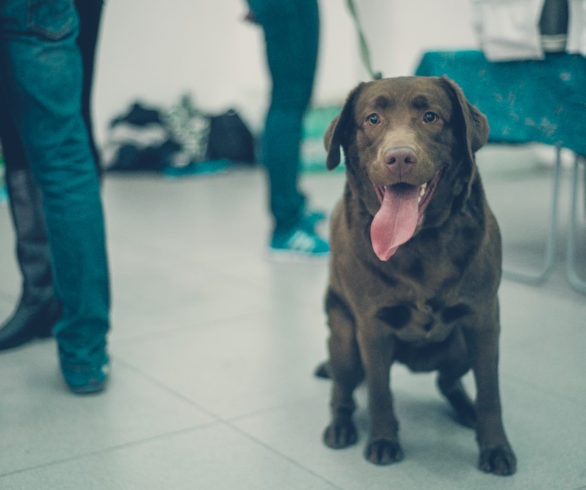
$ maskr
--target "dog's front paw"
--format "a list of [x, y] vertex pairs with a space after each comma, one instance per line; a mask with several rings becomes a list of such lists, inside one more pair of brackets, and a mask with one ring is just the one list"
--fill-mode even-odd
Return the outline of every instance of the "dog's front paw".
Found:
[[379, 465], [388, 465], [402, 460], [404, 456], [403, 452], [398, 442], [396, 441], [384, 439], [380, 439], [372, 442], [368, 445], [365, 451], [365, 458], [372, 463]]
[[516, 458], [514, 452], [507, 444], [506, 446], [498, 446], [491, 448], [481, 450], [479, 461], [479, 469], [485, 472], [503, 476], [508, 476], [514, 474], [516, 470]]
[[356, 443], [358, 438], [356, 428], [351, 420], [345, 419], [347, 420], [334, 421], [325, 429], [323, 436], [324, 443], [329, 447], [335, 449], [341, 449], [347, 447]]

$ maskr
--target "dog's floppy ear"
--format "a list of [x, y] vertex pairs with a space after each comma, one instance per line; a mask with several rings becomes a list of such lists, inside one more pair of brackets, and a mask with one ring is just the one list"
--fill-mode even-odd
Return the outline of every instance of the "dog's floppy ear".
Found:
[[353, 120], [353, 108], [355, 100], [364, 83], [361, 83], [350, 92], [341, 111], [330, 123], [324, 135], [324, 145], [327, 152], [327, 158], [326, 163], [329, 170], [334, 169], [340, 163], [341, 157], [340, 147], [342, 146], [351, 124]]
[[[324, 135], [324, 145], [327, 152], [327, 157], [326, 164], [328, 169], [331, 170], [337, 166], [340, 162], [341, 157], [340, 152], [340, 137], [341, 129], [338, 131], [338, 123], [342, 114], [338, 114], [330, 123]], [[336, 132], [338, 133], [336, 138]]]
[[473, 154], [488, 142], [489, 128], [487, 118], [475, 107], [470, 104], [464, 95], [461, 89], [456, 83], [444, 76], [441, 79], [456, 102], [455, 110], [460, 112], [467, 146], [468, 157], [473, 160]]
[[470, 104], [464, 95], [462, 90], [456, 83], [444, 76], [441, 80], [452, 99], [454, 106], [456, 125], [459, 129], [460, 133], [459, 137], [463, 140], [465, 153], [464, 155], [466, 168], [463, 182], [454, 188], [455, 193], [459, 195], [461, 206], [470, 194], [475, 176], [476, 168], [474, 154], [478, 150], [487, 142], [489, 133], [489, 127], [487, 119], [478, 109]]

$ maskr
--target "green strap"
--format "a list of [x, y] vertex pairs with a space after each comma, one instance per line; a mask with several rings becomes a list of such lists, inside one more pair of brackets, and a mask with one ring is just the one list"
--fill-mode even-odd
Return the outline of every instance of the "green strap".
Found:
[[372, 79], [377, 80], [382, 78], [382, 72], [375, 72], [372, 67], [369, 49], [358, 18], [358, 14], [353, 0], [346, 0], [347, 7], [350, 13], [355, 25], [359, 40], [361, 60]]

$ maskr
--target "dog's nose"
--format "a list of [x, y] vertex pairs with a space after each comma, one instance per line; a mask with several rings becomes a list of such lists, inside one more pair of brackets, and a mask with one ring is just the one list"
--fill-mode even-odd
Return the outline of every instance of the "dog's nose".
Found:
[[391, 165], [400, 164], [398, 165], [409, 164], [413, 164], [417, 163], [417, 157], [414, 150], [409, 147], [391, 147], [386, 150], [383, 155], [383, 159], [386, 164]]

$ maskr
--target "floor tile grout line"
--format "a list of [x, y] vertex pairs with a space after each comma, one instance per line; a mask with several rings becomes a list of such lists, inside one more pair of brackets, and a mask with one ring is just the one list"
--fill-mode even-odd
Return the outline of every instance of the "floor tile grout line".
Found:
[[220, 418], [205, 408], [198, 405], [190, 399], [171, 389], [151, 376], [148, 375], [138, 369], [134, 366], [116, 356], [112, 356], [112, 359], [121, 364], [131, 371], [159, 387], [168, 393], [182, 400], [211, 418], [210, 422], [205, 422], [192, 427], [180, 429], [179, 430], [162, 433], [154, 436], [104, 448], [96, 451], [92, 451], [68, 458], [64, 458], [46, 463], [6, 473], [0, 474], [0, 479], [12, 475], [73, 461], [122, 448], [135, 446], [147, 442], [174, 435], [193, 431], [224, 422]]
[[246, 413], [240, 414], [233, 416], [227, 417], [220, 419], [229, 423], [233, 423], [249, 418], [279, 410], [296, 405], [300, 405], [306, 403], [311, 400], [318, 398], [318, 395], [313, 395], [311, 396], [307, 396], [301, 399], [285, 403], [273, 405], [269, 407], [262, 408]]
[[274, 405], [249, 412], [227, 417], [220, 416], [209, 409], [199, 404], [189, 397], [175, 390], [152, 376], [126, 361], [120, 359], [114, 355], [114, 359], [122, 364], [127, 368], [165, 391], [169, 394], [187, 403], [218, 422], [229, 424], [246, 418], [281, 409], [293, 404], [300, 404], [314, 398], [314, 396], [309, 396], [293, 402]]
[[201, 411], [218, 422], [229, 423], [265, 413], [267, 413], [284, 408], [287, 406], [304, 403], [311, 399], [315, 398], [315, 396], [307, 396], [302, 399], [293, 401], [293, 402], [274, 405], [249, 412], [227, 417], [220, 416], [209, 409], [199, 404], [189, 397], [184, 395], [170, 387], [161, 381], [157, 379], [128, 362], [121, 359], [116, 356], [112, 356], [117, 362], [122, 364], [127, 368], [165, 391], [169, 394], [178, 398]]
[[170, 334], [175, 335], [185, 331], [200, 328], [212, 328], [215, 324], [217, 328], [230, 328], [230, 326], [223, 326], [217, 327], [218, 323], [222, 324], [236, 319], [253, 317], [256, 315], [269, 311], [270, 310], [266, 307], [255, 306], [248, 311], [239, 313], [222, 318], [209, 319], [196, 325], [183, 326], [179, 327], [171, 327], [165, 330], [160, 330], [144, 333], [140, 333], [132, 336], [111, 339], [110, 344], [126, 344], [129, 342], [146, 342], [167, 336]]
[[295, 466], [316, 477], [323, 481], [335, 489], [343, 490], [343, 488], [338, 486], [323, 476], [287, 455], [257, 438], [224, 419], [223, 424], [259, 445], [289, 462]]
[[63, 458], [48, 462], [0, 474], [0, 479], [10, 476], [53, 466], [89, 458], [98, 455], [127, 448], [138, 446], [161, 439], [187, 433], [198, 431], [218, 424], [221, 421], [215, 420], [214, 420], [194, 426], [162, 433], [145, 438], [127, 442], [87, 452], [66, 458]]
[[[299, 469], [314, 476], [327, 484], [334, 489], [343, 490], [343, 489], [314, 471], [262, 441], [236, 426], [230, 420], [224, 419], [197, 404], [190, 399], [173, 390], [142, 372], [126, 362], [121, 361], [127, 368], [147, 379], [166, 391], [200, 410], [212, 418], [209, 422], [190, 427], [162, 433], [157, 435], [124, 443], [77, 455], [72, 457], [59, 459], [45, 463], [0, 474], [0, 479], [32, 471], [90, 458], [94, 456], [127, 448], [140, 446], [155, 441], [182, 434], [193, 432], [216, 425], [225, 427], [235, 432], [288, 462]], [[236, 420], [244, 416], [231, 419]]]
[[[223, 418], [201, 406], [189, 398], [179, 393], [147, 374], [138, 369], [125, 361], [120, 361], [128, 368], [134, 371], [155, 384], [169, 393], [179, 398], [210, 416], [213, 420], [213, 423], [217, 423], [237, 432], [252, 441], [291, 463], [295, 466], [309, 473], [323, 481], [334, 488], [339, 490], [343, 490], [322, 476], [293, 459], [260, 440], [231, 423], [231, 420], [235, 420], [241, 418], [227, 419]], [[265, 410], [268, 411], [276, 409], [274, 408]], [[262, 411], [258, 411], [257, 414]]]
[[187, 403], [193, 407], [199, 410], [216, 421], [217, 422], [221, 422], [222, 420], [219, 416], [212, 412], [208, 409], [200, 405], [190, 398], [180, 393], [154, 377], [138, 368], [132, 364], [115, 355], [111, 357], [118, 363], [122, 364], [128, 369], [139, 375], [144, 379], [154, 384], [169, 394]]

